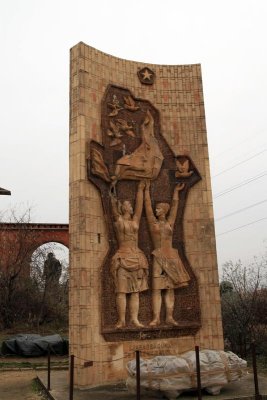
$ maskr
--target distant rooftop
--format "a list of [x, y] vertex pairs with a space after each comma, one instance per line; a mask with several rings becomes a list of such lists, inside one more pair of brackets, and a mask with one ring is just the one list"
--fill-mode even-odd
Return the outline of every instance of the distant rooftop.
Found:
[[0, 195], [11, 195], [11, 192], [8, 190], [1, 188], [0, 189]]

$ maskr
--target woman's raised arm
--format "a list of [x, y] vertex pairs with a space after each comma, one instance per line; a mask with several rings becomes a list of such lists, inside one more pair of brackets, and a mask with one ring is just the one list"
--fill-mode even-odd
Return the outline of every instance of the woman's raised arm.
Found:
[[173, 226], [175, 222], [177, 214], [179, 202], [179, 192], [183, 190], [185, 186], [186, 185], [182, 183], [178, 183], [175, 187], [171, 206], [168, 218], [167, 219], [169, 223]]
[[147, 180], [146, 182], [145, 193], [145, 207], [147, 219], [149, 224], [155, 223], [157, 221], [152, 208], [150, 193], [150, 181]]
[[140, 181], [138, 185], [138, 189], [137, 191], [135, 209], [133, 219], [139, 223], [140, 222], [143, 206], [143, 193], [145, 185], [145, 183], [144, 181]]

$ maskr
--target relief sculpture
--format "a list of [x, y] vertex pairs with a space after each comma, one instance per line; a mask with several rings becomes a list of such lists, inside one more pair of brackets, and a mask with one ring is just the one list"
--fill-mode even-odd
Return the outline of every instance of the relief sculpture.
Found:
[[149, 110], [148, 109], [145, 119], [140, 128], [141, 136], [141, 143], [131, 154], [121, 157], [116, 163], [115, 175], [112, 178], [114, 183], [122, 179], [126, 179], [135, 180], [147, 178], [148, 179], [155, 179], [158, 175], [162, 165], [163, 157], [159, 147], [157, 139], [154, 136], [154, 120]]
[[152, 301], [153, 319], [150, 323], [150, 327], [160, 325], [160, 316], [162, 300], [162, 292], [164, 289], [165, 317], [166, 324], [175, 325], [179, 324], [173, 319], [174, 303], [175, 299], [174, 294], [174, 289], [188, 286], [190, 279], [189, 275], [184, 267], [177, 250], [172, 247], [173, 234], [178, 208], [178, 192], [184, 189], [184, 184], [177, 184], [174, 190], [171, 207], [168, 203], [159, 203], [156, 205], [155, 216], [152, 208], [149, 188], [151, 184], [147, 181], [145, 193], [145, 206], [148, 223], [154, 248], [152, 252], [153, 256], [152, 277]]
[[126, 200], [122, 203], [115, 198], [113, 194], [110, 195], [111, 200], [113, 217], [116, 234], [119, 247], [111, 261], [111, 273], [114, 280], [116, 296], [116, 303], [118, 315], [118, 321], [115, 328], [123, 328], [126, 324], [126, 294], [130, 294], [129, 305], [130, 322], [137, 327], [144, 327], [138, 320], [139, 304], [139, 293], [148, 289], [148, 262], [144, 254], [138, 247], [138, 236], [139, 226], [143, 205], [143, 198], [144, 182], [139, 182], [134, 213], [131, 203]]
[[107, 341], [114, 341], [174, 337], [195, 334], [200, 327], [200, 306], [197, 280], [186, 256], [183, 234], [183, 218], [188, 192], [201, 178], [191, 159], [186, 154], [175, 155], [160, 132], [160, 116], [158, 111], [149, 101], [137, 98], [127, 89], [109, 85], [103, 98], [101, 116], [102, 144], [93, 141], [89, 142], [88, 163], [88, 178], [100, 190], [108, 234], [109, 250], [101, 269], [102, 283], [102, 334]]

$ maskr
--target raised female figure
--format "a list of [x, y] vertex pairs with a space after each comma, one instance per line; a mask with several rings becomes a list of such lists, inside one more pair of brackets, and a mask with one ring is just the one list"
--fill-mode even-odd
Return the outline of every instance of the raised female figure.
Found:
[[144, 327], [138, 320], [139, 306], [139, 292], [143, 291], [148, 289], [147, 276], [148, 278], [148, 262], [143, 252], [138, 247], [138, 236], [139, 226], [143, 205], [143, 194], [145, 183], [140, 181], [137, 191], [135, 209], [134, 213], [131, 203], [127, 201], [120, 203], [112, 193], [110, 194], [114, 224], [115, 228], [118, 245], [118, 249], [112, 259], [111, 264], [111, 271], [114, 281], [116, 296], [116, 303], [118, 315], [118, 321], [115, 328], [122, 328], [126, 326], [126, 294], [130, 294], [129, 304], [130, 322], [137, 327]]
[[177, 184], [174, 190], [171, 207], [166, 203], [160, 203], [156, 205], [155, 216], [152, 208], [149, 188], [151, 183], [147, 180], [145, 191], [145, 204], [146, 214], [153, 243], [154, 249], [152, 253], [153, 257], [152, 280], [152, 302], [153, 318], [149, 326], [156, 326], [160, 324], [160, 316], [162, 301], [162, 291], [163, 291], [166, 314], [165, 322], [170, 325], [178, 325], [173, 316], [175, 298], [174, 293], [174, 289], [188, 286], [190, 279], [189, 275], [184, 267], [177, 250], [172, 245], [174, 226], [177, 214], [179, 197], [179, 192], [184, 189], [184, 184]]

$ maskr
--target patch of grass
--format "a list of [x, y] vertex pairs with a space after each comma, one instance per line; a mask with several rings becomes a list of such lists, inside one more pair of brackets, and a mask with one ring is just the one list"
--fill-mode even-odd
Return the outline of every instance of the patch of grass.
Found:
[[0, 362], [0, 368], [30, 368], [32, 367], [31, 363], [27, 362]]
[[41, 390], [40, 386], [37, 379], [36, 378], [32, 380], [31, 384], [32, 390], [34, 393], [38, 393], [38, 395]]
[[[47, 362], [25, 362], [27, 361], [16, 362], [18, 361], [14, 362], [10, 361], [9, 363], [8, 361], [2, 362], [0, 360], [0, 369], [3, 368], [22, 368], [20, 369], [26, 368], [30, 368], [34, 369], [40, 367], [47, 367]], [[50, 365], [51, 365], [51, 368], [53, 368], [53, 366], [61, 366], [63, 367], [68, 366], [68, 360], [66, 359], [67, 360], [57, 361], [52, 361]]]
[[32, 392], [38, 395], [42, 399], [47, 399], [47, 397], [43, 389], [40, 385], [37, 378], [36, 378], [32, 380], [31, 384]]

